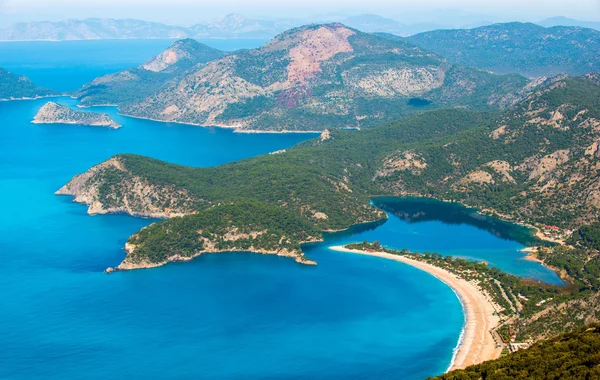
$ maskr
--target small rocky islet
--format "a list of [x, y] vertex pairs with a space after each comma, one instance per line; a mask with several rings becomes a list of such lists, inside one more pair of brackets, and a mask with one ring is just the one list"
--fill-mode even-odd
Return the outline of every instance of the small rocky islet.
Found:
[[102, 127], [113, 129], [121, 128], [121, 125], [116, 122], [106, 114], [73, 110], [65, 106], [52, 102], [48, 102], [37, 113], [32, 122], [35, 124], [66, 124], [87, 126]]

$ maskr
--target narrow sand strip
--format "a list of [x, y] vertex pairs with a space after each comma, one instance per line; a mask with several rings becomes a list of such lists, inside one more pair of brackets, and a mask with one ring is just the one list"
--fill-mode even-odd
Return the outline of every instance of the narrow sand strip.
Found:
[[338, 251], [374, 256], [398, 261], [420, 269], [434, 276], [452, 288], [458, 296], [462, 304], [466, 320], [461, 338], [452, 362], [448, 370], [460, 369], [489, 360], [500, 357], [502, 348], [497, 346], [491, 331], [498, 326], [500, 320], [492, 303], [476, 286], [450, 272], [435, 266], [406, 257], [382, 252], [371, 252], [356, 250], [352, 250], [339, 246], [330, 247], [330, 249]]

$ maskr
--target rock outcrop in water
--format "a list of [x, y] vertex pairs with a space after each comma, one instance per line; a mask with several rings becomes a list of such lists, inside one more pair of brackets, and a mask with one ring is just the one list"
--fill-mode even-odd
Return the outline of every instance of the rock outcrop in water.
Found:
[[53, 102], [48, 102], [40, 109], [34, 118], [33, 123], [38, 124], [70, 124], [88, 126], [92, 126], [105, 127], [113, 129], [117, 129], [121, 127], [121, 125], [114, 121], [106, 114], [78, 111], [66, 107]]

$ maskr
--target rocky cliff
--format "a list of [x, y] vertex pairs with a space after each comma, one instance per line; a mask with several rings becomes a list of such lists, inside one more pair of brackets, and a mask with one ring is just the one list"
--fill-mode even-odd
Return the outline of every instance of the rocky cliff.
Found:
[[74, 196], [74, 202], [82, 203], [89, 206], [88, 211], [90, 215], [98, 214], [121, 213], [144, 217], [157, 218], [166, 218], [191, 214], [206, 206], [206, 202], [199, 198], [191, 196], [188, 191], [169, 185], [158, 185], [138, 176], [132, 175], [118, 158], [113, 158], [80, 175], [75, 176], [70, 182], [57, 191], [55, 195], [67, 195]]

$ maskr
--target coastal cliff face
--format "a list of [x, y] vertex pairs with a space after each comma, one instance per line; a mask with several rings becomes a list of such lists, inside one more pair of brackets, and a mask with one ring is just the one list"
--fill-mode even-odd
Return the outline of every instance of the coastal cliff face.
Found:
[[[511, 102], [505, 99], [523, 88], [528, 80], [518, 76], [498, 76], [474, 69], [452, 67], [443, 58], [403, 41], [393, 41], [355, 30], [340, 24], [326, 24], [301, 27], [282, 33], [260, 48], [236, 53], [194, 68], [180, 76], [174, 77], [149, 91], [144, 91], [116, 101], [121, 111], [127, 115], [164, 121], [235, 127], [247, 130], [300, 131], [347, 127], [368, 127], [422, 111], [424, 104], [430, 108], [448, 105], [479, 108], [497, 108]], [[161, 72], [180, 57], [176, 50], [170, 49], [142, 67], [148, 71]], [[84, 104], [92, 104], [105, 97], [106, 89], [98, 84], [88, 85], [78, 94]], [[111, 82], [126, 81], [125, 77], [112, 77]], [[140, 75], [130, 70], [131, 75]]]
[[87, 112], [77, 111], [53, 102], [48, 102], [40, 109], [34, 118], [33, 123], [38, 124], [70, 124], [88, 126], [92, 126], [105, 127], [113, 129], [117, 129], [121, 127], [121, 125], [117, 123], [106, 114]]
[[74, 196], [74, 202], [82, 203], [89, 206], [88, 211], [90, 215], [98, 214], [121, 213], [150, 218], [167, 218], [195, 213], [199, 209], [205, 206], [205, 202], [189, 195], [187, 191], [171, 185], [164, 186], [153, 184], [146, 180], [132, 175], [118, 158], [113, 158], [80, 175], [75, 176], [70, 182], [57, 191], [55, 195], [67, 195]]

